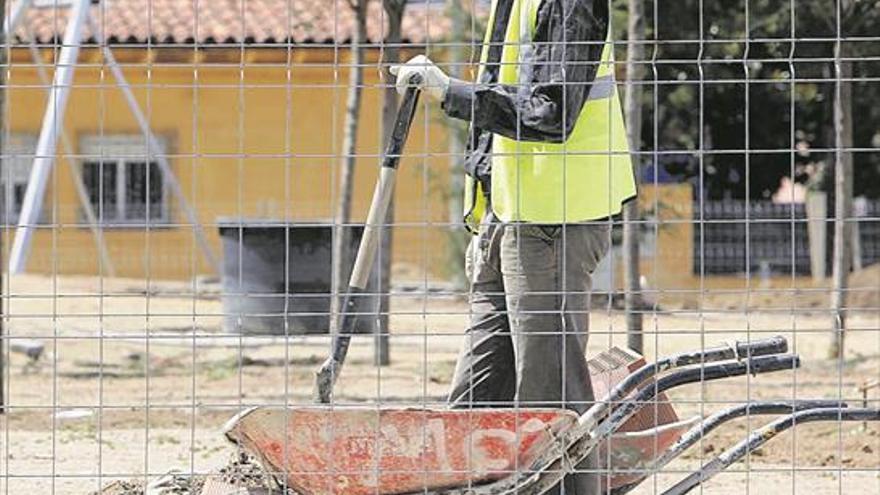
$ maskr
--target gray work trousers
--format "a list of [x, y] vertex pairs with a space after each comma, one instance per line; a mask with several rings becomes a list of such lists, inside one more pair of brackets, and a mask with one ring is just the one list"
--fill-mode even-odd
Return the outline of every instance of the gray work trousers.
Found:
[[[545, 226], [534, 224], [504, 224], [493, 222], [490, 215], [469, 245], [466, 268], [470, 282], [471, 318], [464, 345], [456, 367], [449, 400], [452, 407], [538, 407], [567, 408], [582, 414], [594, 400], [585, 357], [592, 272], [610, 247], [610, 224], [604, 223]], [[578, 474], [567, 476], [562, 485], [547, 493], [571, 495], [599, 495], [598, 461], [595, 455], [577, 467]]]

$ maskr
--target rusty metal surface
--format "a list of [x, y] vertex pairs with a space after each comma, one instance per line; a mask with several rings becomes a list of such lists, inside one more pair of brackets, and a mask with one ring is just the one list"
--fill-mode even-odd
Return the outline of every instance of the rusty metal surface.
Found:
[[348, 495], [405, 493], [448, 487], [463, 486], [500, 479], [532, 463], [562, 431], [572, 426], [577, 418], [575, 413], [563, 410], [515, 410], [507, 409], [469, 410], [397, 410], [365, 408], [338, 408], [312, 407], [291, 409], [267, 408], [252, 410], [236, 418], [227, 427], [227, 436], [260, 457], [276, 476], [286, 479], [290, 487], [304, 495], [344, 494]]
[[[599, 466], [604, 472], [615, 472], [602, 482], [606, 488], [616, 488], [633, 482], [639, 477], [633, 473], [641, 467], [651, 464], [656, 457], [667, 449], [690, 426], [686, 424], [666, 429], [657, 428], [676, 424], [679, 419], [666, 395], [661, 392], [653, 400], [653, 404], [641, 408], [617, 429], [618, 433], [648, 432], [648, 434], [616, 435], [599, 445]], [[617, 384], [646, 365], [645, 359], [639, 354], [628, 349], [614, 347], [597, 355], [588, 361], [588, 365], [594, 394], [599, 397], [606, 397]]]
[[[572, 412], [557, 410], [402, 410], [367, 408], [314, 407], [287, 409], [257, 409], [242, 414], [227, 425], [227, 436], [257, 456], [292, 488], [303, 494], [363, 494], [436, 493], [460, 494], [543, 493], [560, 479], [567, 464], [575, 464], [623, 426], [646, 405], [656, 406], [657, 395], [672, 387], [687, 383], [797, 367], [797, 356], [772, 356], [686, 368], [645, 384], [655, 374], [678, 366], [779, 351], [785, 339], [771, 339], [743, 347], [739, 344], [675, 356], [651, 365], [629, 359], [618, 359], [625, 369], [639, 368], [634, 374], [621, 372], [606, 384], [619, 381], [606, 395], [606, 403], [599, 404], [590, 410], [604, 409], [609, 415], [595, 431], [574, 435], [585, 423]], [[641, 463], [656, 456], [658, 439], [668, 446], [682, 433], [671, 429], [664, 438], [634, 438], [632, 459]], [[624, 401], [627, 396], [641, 383], [642, 387]], [[658, 424], [656, 410], [650, 420]]]
[[[601, 353], [588, 361], [594, 395], [598, 397], [606, 397], [616, 385], [624, 380], [630, 375], [646, 365], [645, 359], [640, 355], [630, 350], [614, 347], [609, 350]], [[679, 419], [667, 397], [663, 392], [656, 396], [654, 406], [641, 409], [620, 427], [618, 431], [623, 432], [633, 432], [651, 429], [662, 425], [674, 423]]]

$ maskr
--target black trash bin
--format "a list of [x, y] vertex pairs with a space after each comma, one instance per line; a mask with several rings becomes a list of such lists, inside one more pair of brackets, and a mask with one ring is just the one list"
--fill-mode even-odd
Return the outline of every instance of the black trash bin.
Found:
[[[279, 221], [225, 218], [217, 220], [223, 247], [223, 293], [224, 331], [232, 333], [274, 335], [327, 333], [330, 329], [332, 225], [302, 224]], [[350, 258], [343, 264], [346, 282], [363, 229], [361, 226], [348, 227], [351, 245]], [[375, 318], [362, 318], [357, 327], [357, 333], [369, 333], [374, 331], [376, 324]], [[368, 289], [369, 293], [376, 294], [377, 277], [374, 269]], [[378, 307], [378, 296], [372, 296], [374, 304], [370, 307]]]

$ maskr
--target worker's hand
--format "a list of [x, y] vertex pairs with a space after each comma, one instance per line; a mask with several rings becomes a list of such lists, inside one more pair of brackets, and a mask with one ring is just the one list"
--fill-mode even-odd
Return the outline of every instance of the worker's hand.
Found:
[[[402, 95], [405, 93], [406, 89], [414, 85], [428, 95], [435, 99], [440, 100], [444, 99], [450, 83], [450, 77], [446, 74], [429, 59], [423, 55], [419, 55], [414, 57], [404, 64], [392, 66], [389, 71], [396, 76], [396, 87], [398, 92]], [[420, 80], [414, 84], [411, 80], [413, 75], [421, 75]]]

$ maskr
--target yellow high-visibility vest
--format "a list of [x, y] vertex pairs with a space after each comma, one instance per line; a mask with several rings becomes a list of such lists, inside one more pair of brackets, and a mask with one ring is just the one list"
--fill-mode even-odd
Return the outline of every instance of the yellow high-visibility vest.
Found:
[[[613, 74], [612, 46], [609, 40], [604, 47], [600, 63], [587, 100], [566, 141], [562, 143], [519, 141], [498, 135], [493, 136], [491, 184], [492, 211], [501, 221], [557, 224], [581, 222], [605, 218], [620, 213], [625, 202], [635, 197], [636, 188], [622, 112]], [[514, 0], [505, 36], [498, 83], [519, 85], [521, 49], [530, 50], [529, 44], [535, 29], [540, 0]], [[485, 211], [486, 205], [479, 181], [467, 174], [465, 181], [465, 222], [474, 231]], [[481, 58], [481, 72], [486, 63], [497, 1], [493, 0]]]

